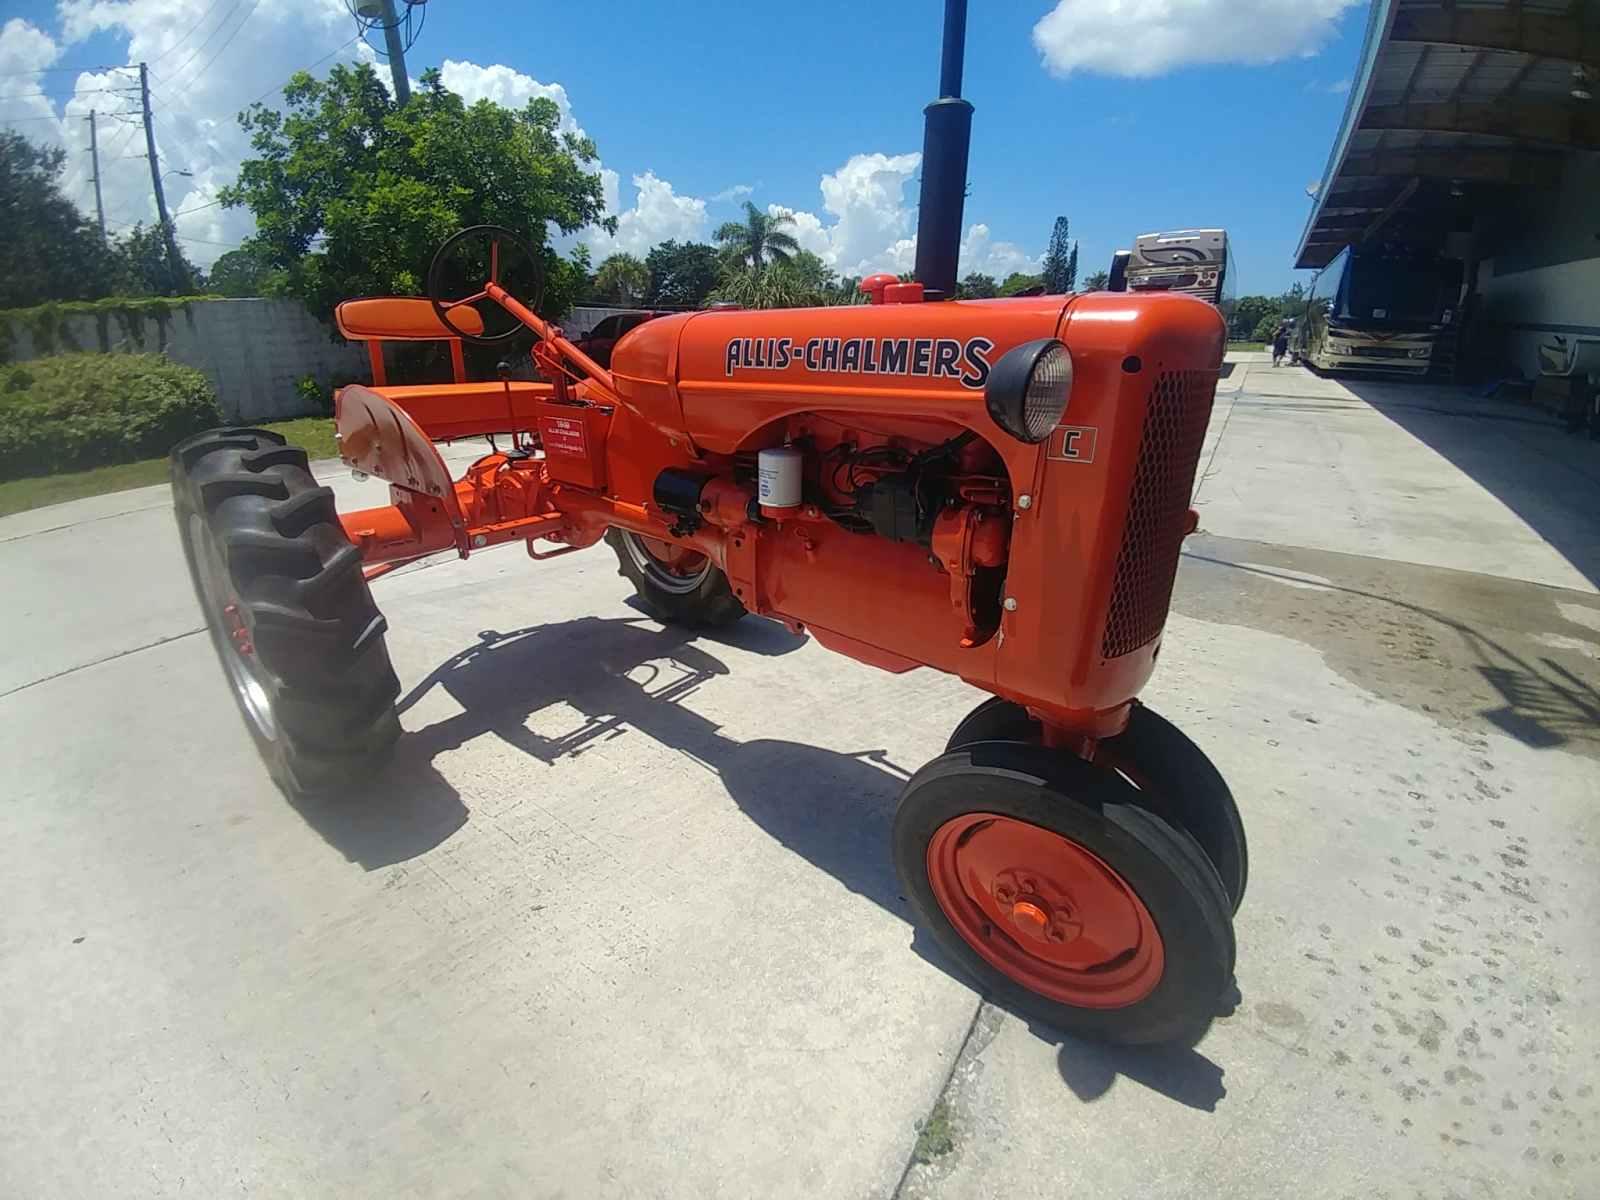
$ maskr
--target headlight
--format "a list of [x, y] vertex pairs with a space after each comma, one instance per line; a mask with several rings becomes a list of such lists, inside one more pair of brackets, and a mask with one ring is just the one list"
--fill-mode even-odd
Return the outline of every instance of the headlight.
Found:
[[1429, 357], [1430, 352], [1428, 348], [1416, 348], [1409, 351], [1409, 357], [1416, 359], [1425, 359]]
[[1351, 348], [1344, 345], [1330, 342], [1327, 348], [1330, 354], [1339, 355], [1347, 355], [1351, 353]]
[[1008, 433], [1027, 444], [1042, 442], [1060, 421], [1069, 401], [1073, 375], [1071, 355], [1066, 346], [1057, 338], [1044, 338], [1022, 344], [1007, 352], [993, 367], [985, 388], [986, 407], [993, 420]]

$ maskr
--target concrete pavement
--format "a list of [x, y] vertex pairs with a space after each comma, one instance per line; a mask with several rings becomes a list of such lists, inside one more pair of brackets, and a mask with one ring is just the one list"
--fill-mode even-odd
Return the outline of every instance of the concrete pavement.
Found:
[[[511, 550], [399, 573], [377, 586], [406, 695], [399, 766], [367, 795], [296, 811], [265, 780], [202, 634], [161, 488], [0, 519], [4, 805], [0, 807], [0, 1019], [10, 1034], [10, 1087], [0, 1093], [0, 1195], [380, 1196], [1582, 1196], [1600, 1190], [1596, 921], [1600, 916], [1600, 612], [1595, 457], [1540, 425], [1437, 389], [1341, 384], [1249, 361], [1236, 368], [1221, 397], [1161, 669], [1147, 698], [1206, 746], [1236, 790], [1251, 838], [1252, 879], [1239, 914], [1238, 1006], [1195, 1051], [1114, 1051], [1062, 1039], [983, 1004], [912, 931], [888, 860], [887, 827], [902, 777], [933, 755], [976, 694], [928, 672], [888, 677], [752, 620], [719, 639], [687, 639], [640, 616], [603, 549], [536, 566]], [[375, 503], [382, 491], [333, 472], [343, 504]]]

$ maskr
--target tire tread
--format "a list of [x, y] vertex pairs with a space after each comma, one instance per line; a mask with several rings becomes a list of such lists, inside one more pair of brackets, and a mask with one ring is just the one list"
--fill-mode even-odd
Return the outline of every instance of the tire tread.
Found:
[[400, 733], [393, 702], [401, 689], [383, 642], [387, 627], [361, 571], [361, 555], [340, 526], [331, 490], [314, 482], [305, 452], [271, 431], [231, 426], [187, 439], [170, 452], [175, 503], [192, 570], [197, 570], [187, 515], [198, 514], [221, 549], [260, 662], [274, 679], [273, 706], [279, 737], [257, 740], [272, 772], [287, 789], [299, 793], [339, 786], [370, 774], [391, 750]]

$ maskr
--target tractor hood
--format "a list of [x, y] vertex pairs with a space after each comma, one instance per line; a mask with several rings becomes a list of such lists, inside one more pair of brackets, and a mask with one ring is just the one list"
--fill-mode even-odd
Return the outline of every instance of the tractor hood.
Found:
[[705, 452], [730, 453], [758, 443], [762, 429], [795, 412], [888, 413], [988, 431], [983, 389], [993, 365], [1014, 345], [1057, 334], [1071, 297], [1058, 296], [985, 301], [917, 303], [753, 311], [711, 311], [657, 319], [640, 326], [617, 343], [611, 368], [622, 402], [668, 437], [686, 437]]

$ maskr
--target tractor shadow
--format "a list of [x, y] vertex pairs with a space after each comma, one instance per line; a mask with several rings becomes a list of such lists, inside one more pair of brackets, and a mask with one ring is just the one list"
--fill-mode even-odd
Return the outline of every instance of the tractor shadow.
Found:
[[[794, 652], [807, 641], [774, 622], [749, 617], [727, 630], [696, 633], [638, 618], [586, 618], [504, 632], [487, 630], [412, 688], [398, 704], [402, 717], [440, 688], [460, 711], [403, 736], [395, 763], [372, 806], [357, 800], [355, 817], [314, 825], [350, 859], [372, 870], [431, 849], [462, 827], [468, 810], [431, 764], [434, 759], [488, 734], [543, 764], [578, 757], [633, 730], [713, 771], [744, 814], [777, 842], [912, 927], [912, 949], [932, 965], [969, 987], [971, 982], [916, 925], [892, 867], [891, 834], [896, 799], [913, 768], [894, 762], [883, 749], [865, 748], [847, 753], [780, 739], [737, 740], [684, 703], [707, 682], [730, 671], [713, 652], [724, 646], [772, 657]], [[1193, 1050], [1135, 1051], [1086, 1043], [1030, 1021], [1034, 1035], [1059, 1048], [1062, 1078], [1082, 1101], [1099, 1098], [1119, 1073], [1189, 1106], [1211, 1111], [1224, 1093], [1221, 1068]], [[538, 714], [559, 705], [562, 711], [538, 721]]]

